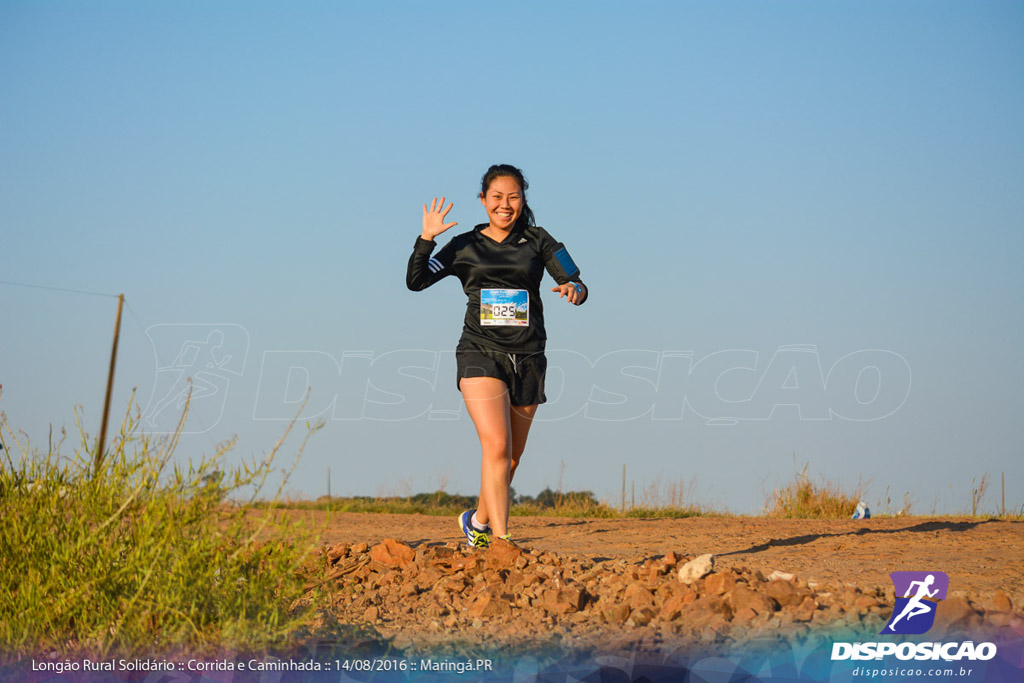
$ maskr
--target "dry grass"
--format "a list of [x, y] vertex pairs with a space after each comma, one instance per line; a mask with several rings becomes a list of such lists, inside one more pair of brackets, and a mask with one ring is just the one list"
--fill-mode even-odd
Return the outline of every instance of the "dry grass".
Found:
[[865, 486], [862, 482], [851, 492], [846, 492], [838, 484], [821, 479], [817, 484], [807, 474], [808, 464], [805, 464], [802, 470], [797, 472], [795, 480], [771, 493], [766, 502], [766, 514], [771, 517], [792, 518], [851, 518], [863, 494]]
[[971, 494], [971, 516], [977, 515], [978, 508], [980, 507], [986, 496], [988, 487], [988, 473], [981, 476], [980, 482], [976, 479], [972, 479]]

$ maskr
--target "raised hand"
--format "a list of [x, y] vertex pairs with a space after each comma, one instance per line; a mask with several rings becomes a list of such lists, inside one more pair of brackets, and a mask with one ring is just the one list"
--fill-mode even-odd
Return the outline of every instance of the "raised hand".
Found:
[[438, 235], [444, 232], [457, 224], [457, 222], [444, 223], [445, 218], [454, 205], [452, 202], [444, 209], [445, 197], [441, 198], [440, 202], [434, 197], [429, 211], [425, 203], [423, 209], [422, 238], [426, 240], [432, 240]]

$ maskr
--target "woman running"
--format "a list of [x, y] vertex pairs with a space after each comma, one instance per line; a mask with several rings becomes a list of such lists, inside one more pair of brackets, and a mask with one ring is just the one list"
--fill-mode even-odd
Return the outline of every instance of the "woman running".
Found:
[[588, 291], [565, 247], [537, 225], [526, 199], [527, 182], [519, 168], [505, 164], [491, 166], [483, 176], [479, 197], [489, 221], [455, 237], [431, 258], [437, 236], [458, 224], [444, 222], [454, 203], [444, 207], [445, 197], [423, 206], [422, 234], [417, 238], [407, 271], [407, 286], [414, 291], [423, 290], [450, 274], [458, 277], [468, 298], [463, 332], [456, 350], [458, 385], [481, 442], [481, 483], [478, 509], [465, 511], [458, 520], [470, 546], [487, 548], [493, 535], [512, 542], [508, 533], [509, 489], [524, 449], [537, 406], [545, 402], [544, 383], [547, 362], [544, 353], [546, 339], [540, 285], [545, 268], [558, 284], [550, 290], [578, 306], [587, 299]]

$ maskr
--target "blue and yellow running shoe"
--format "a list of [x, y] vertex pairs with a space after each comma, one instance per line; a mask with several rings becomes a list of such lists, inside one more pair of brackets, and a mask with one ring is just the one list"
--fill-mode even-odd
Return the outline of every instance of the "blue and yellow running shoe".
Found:
[[479, 548], [486, 548], [490, 545], [489, 526], [483, 531], [477, 530], [473, 525], [471, 519], [476, 510], [468, 510], [460, 515], [459, 519], [461, 528], [466, 537], [469, 546]]

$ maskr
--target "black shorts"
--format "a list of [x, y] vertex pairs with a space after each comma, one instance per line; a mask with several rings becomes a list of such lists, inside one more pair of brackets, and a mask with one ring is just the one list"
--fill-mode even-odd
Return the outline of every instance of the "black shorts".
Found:
[[527, 406], [545, 403], [544, 384], [547, 365], [547, 361], [543, 351], [511, 354], [487, 348], [471, 342], [461, 341], [456, 349], [457, 371], [457, 388], [462, 378], [485, 377], [493, 377], [502, 380], [508, 387], [511, 406]]

